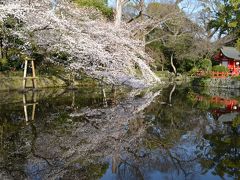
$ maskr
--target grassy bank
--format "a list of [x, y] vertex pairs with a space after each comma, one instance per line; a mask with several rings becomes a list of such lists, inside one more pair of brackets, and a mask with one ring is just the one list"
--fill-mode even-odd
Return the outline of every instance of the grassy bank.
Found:
[[[95, 80], [83, 74], [78, 74], [78, 77], [73, 81], [72, 75], [68, 73], [64, 73], [62, 72], [58, 74], [56, 73], [37, 73], [37, 88], [43, 88], [64, 87], [69, 87], [90, 86], [94, 86], [98, 84], [99, 83]], [[23, 85], [23, 72], [21, 71], [16, 71], [12, 72], [1, 72], [0, 75], [0, 91], [5, 91], [18, 90], [22, 89]], [[27, 83], [27, 87], [31, 87], [32, 85], [32, 81], [28, 79]]]

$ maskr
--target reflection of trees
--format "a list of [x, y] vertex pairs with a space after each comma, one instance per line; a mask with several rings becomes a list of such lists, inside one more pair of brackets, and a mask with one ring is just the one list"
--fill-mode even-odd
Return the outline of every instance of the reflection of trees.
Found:
[[[30, 176], [33, 178], [42, 174], [47, 173], [52, 169], [58, 169], [59, 164], [61, 161], [58, 156], [50, 156], [55, 153], [54, 146], [49, 146], [53, 149], [48, 149], [47, 144], [44, 143], [48, 141], [47, 137], [55, 137], [54, 133], [59, 133], [59, 137], [67, 136], [72, 127], [68, 121], [69, 116], [68, 113], [75, 109], [69, 108], [73, 105], [80, 108], [87, 105], [98, 104], [102, 104], [102, 98], [101, 91], [96, 91], [96, 89], [89, 90], [81, 89], [77, 92], [60, 90], [59, 91], [53, 90], [34, 92], [35, 93], [28, 92], [28, 95], [19, 93], [13, 95], [15, 96], [9, 95], [1, 96], [0, 105], [0, 138], [1, 142], [0, 153], [0, 173], [6, 175], [6, 179], [24, 179]], [[39, 139], [43, 139], [43, 146], [50, 152], [54, 152], [48, 155], [44, 154], [39, 150]], [[36, 99], [39, 99], [39, 106], [36, 107]], [[75, 99], [75, 94], [79, 97], [79, 94], [83, 96]], [[40, 164], [34, 164], [34, 161], [38, 162]], [[25, 120], [30, 122], [26, 125]], [[112, 90], [106, 90], [107, 93]], [[36, 119], [34, 118], [36, 111]], [[39, 171], [35, 169], [39, 167]], [[55, 140], [59, 139], [57, 136]], [[84, 93], [86, 97], [82, 95]]]
[[[154, 116], [154, 120], [152, 120], [152, 132], [159, 135], [159, 136], [163, 137], [162, 140], [166, 139], [168, 141], [173, 140], [172, 144], [176, 143], [173, 141], [178, 141], [180, 137], [188, 131], [198, 126], [203, 128], [201, 125], [205, 120], [202, 113], [192, 108], [191, 104], [186, 100], [186, 96], [188, 93], [188, 89], [176, 89], [173, 94], [171, 86], [169, 91], [164, 91], [163, 96], [159, 97], [158, 101], [150, 106], [147, 114]], [[170, 96], [168, 95], [172, 94], [172, 105], [170, 106], [166, 105], [161, 102], [166, 102], [166, 98]]]
[[[193, 143], [199, 140], [201, 136], [196, 134], [203, 130], [197, 128], [202, 122], [198, 122], [200, 120], [204, 121], [204, 118], [200, 117], [198, 112], [192, 110], [191, 106], [183, 104], [184, 95], [179, 95], [183, 92], [178, 90], [174, 93], [174, 85], [169, 91], [163, 92], [163, 96], [159, 96], [155, 101], [155, 103], [150, 104], [145, 110], [145, 119], [141, 124], [141, 120], [131, 121], [128, 126], [128, 132], [121, 141], [122, 149], [118, 153], [118, 158], [113, 158], [113, 163], [116, 167], [116, 159], [118, 163], [117, 168], [113, 168], [115, 173], [115, 170], [119, 179], [131, 179], [135, 178], [140, 179], [148, 179], [148, 173], [152, 171], [158, 171], [170, 174], [174, 177], [178, 176], [184, 178], [193, 176], [195, 172], [195, 168], [199, 154], [193, 152], [189, 153], [187, 147], [183, 146], [189, 143], [180, 138], [189, 131], [193, 131], [194, 135], [188, 135], [187, 141]], [[170, 96], [172, 107], [163, 102], [167, 102]]]
[[[142, 91], [137, 91], [130, 93], [129, 97], [123, 98], [119, 94], [120, 88], [117, 92], [114, 87], [106, 90], [104, 98], [101, 89], [97, 92], [93, 98], [86, 97], [74, 98], [74, 104], [72, 101], [72, 92], [62, 94], [62, 96], [54, 99], [50, 98], [43, 99], [39, 99], [39, 104], [36, 110], [36, 116], [35, 121], [31, 121], [27, 127], [22, 120], [22, 128], [17, 124], [10, 124], [7, 121], [6, 124], [19, 128], [18, 131], [13, 130], [11, 131], [15, 136], [19, 131], [18, 138], [12, 136], [12, 143], [16, 144], [18, 148], [11, 146], [11, 148], [3, 148], [4, 154], [0, 154], [3, 159], [2, 163], [2, 167], [9, 167], [7, 162], [11, 163], [13, 168], [6, 172], [8, 174], [14, 174], [13, 177], [18, 177], [14, 175], [18, 170], [18, 166], [22, 168], [20, 173], [22, 177], [27, 177], [34, 178], [38, 177], [43, 178], [53, 178], [61, 175], [64, 177], [71, 177], [76, 180], [80, 175], [89, 179], [95, 179], [102, 176], [108, 166], [104, 163], [98, 161], [103, 157], [111, 155], [116, 146], [120, 145], [120, 149], [122, 149], [121, 142], [122, 138], [128, 137], [130, 141], [140, 134], [143, 130], [136, 134], [130, 137], [126, 133], [127, 129], [133, 129], [137, 126], [139, 127], [131, 132], [135, 132], [142, 127], [142, 124], [136, 123], [127, 127], [129, 122], [143, 115], [140, 112], [146, 108], [159, 93], [155, 93], [148, 92], [137, 97]], [[21, 165], [9, 157], [9, 155], [19, 151], [20, 148], [24, 151], [16, 155], [23, 158]], [[10, 131], [4, 131], [4, 144], [8, 143], [10, 139], [6, 139], [9, 135]], [[21, 109], [20, 117], [24, 117], [24, 113], [21, 106], [16, 106], [12, 112], [14, 114], [15, 110]], [[109, 106], [102, 108], [103, 98], [105, 99]], [[22, 148], [27, 139], [26, 149]], [[75, 97], [78, 97], [79, 92], [75, 92]]]
[[24, 172], [24, 168], [22, 165], [26, 162], [29, 151], [27, 144], [29, 140], [29, 136], [25, 134], [29, 133], [28, 129], [23, 130], [19, 124], [16, 125], [7, 123], [7, 121], [4, 122], [1, 122], [2, 131], [2, 145], [0, 149], [0, 170], [2, 175], [7, 179], [13, 179], [17, 177], [18, 179], [22, 179], [26, 178], [26, 176]]
[[[115, 87], [105, 90], [105, 98], [101, 88], [82, 97], [83, 92], [74, 91], [74, 104], [72, 100], [73, 93], [66, 92], [56, 99], [39, 100], [39, 104], [36, 109], [36, 119], [27, 126], [23, 123], [13, 125], [6, 120], [4, 125], [3, 144], [10, 144], [1, 150], [1, 166], [10, 168], [7, 174], [13, 174], [14, 178], [18, 172], [23, 177], [40, 177], [44, 179], [61, 177], [73, 179], [99, 179], [109, 167], [104, 158], [112, 159], [112, 170], [119, 179], [148, 179], [151, 172], [157, 171], [166, 174], [168, 178], [175, 177], [192, 179], [197, 175], [208, 172], [209, 168], [218, 167], [223, 172], [232, 175], [234, 168], [229, 172], [230, 164], [237, 168], [233, 162], [233, 158], [239, 159], [239, 140], [235, 131], [223, 135], [215, 133], [204, 136], [207, 140], [203, 139], [204, 130], [207, 123], [206, 119], [201, 112], [192, 108], [192, 104], [186, 101], [187, 91], [176, 88], [171, 94], [171, 106], [161, 102], [168, 102], [170, 93], [173, 88], [165, 91], [159, 97], [159, 92], [143, 91], [135, 90], [130, 92], [127, 97], [123, 98]], [[12, 158], [14, 157], [20, 161], [21, 165]], [[103, 107], [103, 102], [107, 102], [107, 107]], [[226, 167], [228, 159], [231, 160]], [[7, 166], [9, 161], [12, 166]], [[22, 168], [24, 163], [25, 169]], [[225, 160], [222, 156], [226, 156]]]
[[211, 168], [215, 169], [213, 173], [222, 177], [223, 177], [227, 174], [237, 179], [240, 178], [240, 135], [238, 131], [237, 133], [237, 128], [232, 127], [229, 124], [230, 128], [227, 132], [221, 129], [220, 131], [212, 133], [212, 134], [205, 135], [205, 139], [209, 140], [210, 146], [204, 157], [202, 157], [201, 161], [202, 167], [203, 167], [205, 171], [210, 168]]
[[[218, 117], [222, 114], [229, 114], [235, 110], [231, 109], [227, 109], [227, 105], [223, 104], [227, 101], [234, 104], [236, 100], [229, 97], [230, 93], [225, 91], [224, 89], [223, 93], [226, 97], [219, 96], [220, 102], [216, 101], [219, 99], [214, 98], [214, 101], [211, 96], [201, 95], [192, 92], [188, 96], [192, 101], [195, 105], [195, 107], [204, 110], [208, 111], [212, 109], [212, 114], [215, 120], [213, 121], [214, 126], [211, 131], [213, 132], [204, 135], [204, 138], [208, 145], [204, 144], [198, 148], [204, 149], [204, 153], [199, 160], [203, 169], [203, 173], [209, 172], [209, 169], [213, 169], [212, 173], [219, 176], [223, 178], [229, 176], [239, 179], [240, 177], [240, 146], [239, 142], [240, 142], [239, 130], [240, 126], [239, 115], [237, 115], [234, 120], [230, 115], [224, 117], [228, 117], [228, 124], [224, 124], [218, 121]], [[228, 108], [231, 108], [230, 104]]]
[[[205, 123], [206, 125], [205, 119], [201, 113], [193, 109], [190, 103], [186, 103], [186, 91], [177, 89], [173, 86], [169, 91], [164, 91], [162, 96], [161, 96], [145, 110], [146, 112], [146, 120], [150, 120], [148, 124], [145, 128], [146, 130], [145, 135], [141, 137], [142, 141], [136, 141], [130, 145], [125, 147], [123, 154], [125, 154], [122, 159], [121, 165], [118, 173], [119, 177], [125, 177], [121, 179], [128, 179], [132, 177], [136, 177], [140, 179], [143, 177], [146, 178], [149, 171], [158, 171], [167, 173], [171, 177], [191, 178], [199, 171], [195, 169], [198, 162], [198, 157], [202, 152], [189, 152], [189, 148], [198, 146], [202, 143], [201, 136], [204, 131]], [[168, 102], [170, 98], [171, 106], [166, 103], [161, 102]], [[138, 144], [138, 147], [133, 147], [132, 144]], [[183, 136], [186, 136], [184, 140]]]

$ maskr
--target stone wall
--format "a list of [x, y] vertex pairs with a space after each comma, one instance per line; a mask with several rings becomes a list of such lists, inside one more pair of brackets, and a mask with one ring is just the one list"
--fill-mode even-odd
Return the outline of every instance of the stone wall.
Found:
[[192, 84], [192, 85], [196, 86], [209, 87], [224, 88], [229, 89], [240, 89], [240, 81], [236, 80], [237, 79], [227, 78], [208, 78], [202, 77], [204, 78], [197, 78], [193, 79]]
[[208, 85], [210, 87], [219, 87], [231, 89], [239, 89], [240, 87], [240, 81], [234, 79], [228, 78], [211, 78]]

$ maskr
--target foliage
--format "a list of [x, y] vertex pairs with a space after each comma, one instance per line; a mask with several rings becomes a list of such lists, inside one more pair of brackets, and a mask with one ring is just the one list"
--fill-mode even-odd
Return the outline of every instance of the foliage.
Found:
[[212, 70], [212, 63], [210, 59], [205, 59], [207, 58], [203, 59], [203, 60], [199, 62], [199, 68], [203, 70], [208, 72]]
[[221, 72], [228, 72], [229, 71], [227, 67], [219, 65], [215, 66], [212, 67], [212, 71]]
[[217, 8], [218, 6], [218, 11], [216, 14], [216, 18], [209, 22], [209, 28], [215, 28], [219, 30], [220, 35], [237, 31], [239, 31], [240, 23], [239, 16], [240, 18], [240, 10], [239, 12], [240, 3], [239, 1], [229, 0], [231, 1], [225, 0], [224, 0], [220, 3], [216, 4]]
[[[240, 174], [239, 167], [240, 169], [239, 154], [239, 150], [240, 146], [239, 142], [239, 133], [237, 133], [236, 129], [232, 127], [231, 129], [231, 133], [229, 134], [225, 134], [222, 132], [218, 132], [211, 134], [207, 135], [206, 134], [204, 138], [208, 140], [210, 142], [211, 146], [211, 147], [210, 151], [206, 154], [206, 158], [203, 158], [202, 161], [203, 162], [207, 161], [213, 165], [211, 166], [215, 168], [214, 169], [213, 173], [223, 178], [226, 174], [236, 178], [237, 180], [240, 176]], [[207, 169], [209, 167], [207, 167], [202, 166]]]
[[[196, 25], [189, 19], [185, 13], [173, 4], [166, 4], [154, 2], [155, 3], [149, 3], [147, 7], [147, 13], [157, 19], [164, 19], [160, 26], [154, 27], [149, 27], [149, 29], [153, 29], [147, 35], [146, 39], [147, 47], [151, 48], [152, 51], [158, 53], [162, 57], [158, 52], [160, 51], [163, 55], [162, 62], [160, 61], [163, 65], [169, 69], [174, 67], [170, 67], [170, 62], [171, 56], [174, 56], [174, 64], [177, 68], [179, 72], [183, 72], [190, 71], [195, 65], [195, 61], [199, 58], [196, 52], [195, 55], [193, 50], [195, 41], [195, 34], [194, 36], [195, 31], [193, 29]], [[168, 11], [171, 7], [172, 11]]]
[[233, 120], [232, 126], [235, 128], [238, 128], [236, 127], [240, 126], [240, 115], [238, 113], [237, 117]]
[[163, 70], [165, 69], [163, 68], [169, 65], [169, 64], [168, 60], [167, 62], [163, 53], [163, 47], [161, 43], [159, 42], [154, 42], [152, 43], [151, 43], [147, 45], [146, 46], [146, 52], [155, 60], [154, 62], [150, 64], [152, 68], [153, 69], [158, 71]]
[[23, 26], [23, 22], [17, 18], [12, 15], [9, 15], [8, 17], [4, 19], [3, 24], [4, 27], [10, 29], [18, 29], [22, 27]]
[[73, 0], [73, 2], [74, 2], [80, 6], [88, 7], [92, 7], [96, 8], [102, 12], [104, 16], [105, 15], [108, 19], [112, 19], [113, 17], [113, 10], [107, 6], [107, 4], [105, 0]]
[[18, 19], [13, 17], [14, 16], [9, 15], [6, 19], [5, 17], [1, 23], [0, 21], [0, 71], [13, 70], [20, 68], [21, 63], [20, 56], [20, 51], [21, 51], [19, 47], [23, 45], [23, 41], [16, 35], [12, 33], [13, 28], [15, 30], [21, 28], [22, 24], [21, 23]]
[[56, 76], [62, 75], [67, 73], [66, 72], [65, 69], [61, 66], [56, 65], [49, 62], [44, 62], [46, 63], [41, 64], [38, 69], [38, 73], [41, 75]]
[[68, 64], [70, 59], [72, 59], [69, 57], [71, 57], [69, 53], [62, 51], [55, 51], [50, 53], [50, 58], [59, 63], [65, 64], [66, 65]]
[[170, 77], [171, 75], [172, 74], [168, 71], [155, 71], [155, 74], [159, 77]]
[[236, 46], [239, 51], [240, 51], [240, 37], [237, 41]]
[[22, 21], [12, 15], [9, 15], [0, 22], [0, 71], [18, 70], [22, 68], [23, 60], [26, 58], [32, 58], [38, 61], [39, 62], [43, 60], [44, 58], [39, 48], [34, 41], [29, 41], [31, 42], [27, 44], [13, 31], [20, 31], [23, 26], [23, 25]]
[[215, 1], [219, 3], [216, 3], [215, 5], [218, 10], [215, 16], [215, 18], [210, 21], [208, 25], [209, 27], [209, 29], [214, 29], [217, 31], [219, 31], [219, 37], [221, 37], [223, 35], [227, 35], [231, 34], [237, 36], [239, 36], [240, 34], [240, 10], [239, 12], [240, 6], [240, 1], [238, 0], [224, 0], [222, 1]]
[[184, 59], [180, 62], [182, 63], [179, 63], [178, 71], [181, 73], [186, 72], [193, 71], [191, 70], [197, 69], [195, 66], [195, 60], [189, 59]]
[[233, 76], [232, 79], [234, 79], [238, 81], [240, 81], [240, 75], [236, 76]]
[[194, 67], [187, 73], [190, 75], [194, 75], [198, 72], [200, 71], [198, 67]]

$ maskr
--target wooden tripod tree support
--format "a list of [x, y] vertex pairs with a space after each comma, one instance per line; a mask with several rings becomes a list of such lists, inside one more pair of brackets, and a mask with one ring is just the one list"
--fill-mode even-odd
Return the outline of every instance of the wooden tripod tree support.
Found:
[[[37, 88], [37, 84], [36, 79], [37, 79], [35, 71], [35, 67], [34, 60], [27, 58], [25, 59], [24, 68], [23, 83], [23, 89], [29, 88], [27, 86], [26, 88], [27, 82], [28, 79], [32, 80], [32, 87], [29, 87], [35, 89]], [[32, 70], [32, 76], [27, 76], [28, 64], [30, 61], [31, 65], [30, 63]]]
[[23, 105], [24, 109], [25, 121], [27, 122], [29, 121], [28, 110], [29, 105], [31, 107], [32, 105], [32, 111], [31, 118], [30, 120], [34, 121], [35, 117], [36, 105], [38, 104], [37, 101], [37, 94], [33, 92], [31, 102], [28, 102], [27, 99], [27, 94], [23, 94]]

